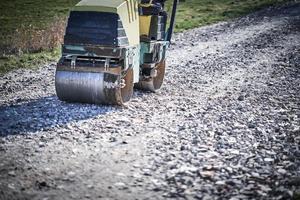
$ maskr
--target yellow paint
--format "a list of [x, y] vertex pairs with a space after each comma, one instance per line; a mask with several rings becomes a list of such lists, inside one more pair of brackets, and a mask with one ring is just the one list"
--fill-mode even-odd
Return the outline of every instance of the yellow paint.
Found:
[[[125, 29], [127, 37], [128, 37], [129, 43], [131, 46], [137, 45], [140, 43], [139, 24], [139, 20], [140, 19], [132, 17], [135, 15], [133, 12], [138, 12], [138, 8], [130, 9], [130, 4], [127, 3], [123, 4], [121, 5], [123, 6], [118, 7], [118, 13], [123, 24], [124, 29]], [[131, 1], [137, 1], [135, 0], [124, 0], [124, 2]], [[129, 19], [129, 15], [131, 16], [131, 20]], [[134, 4], [134, 6], [137, 6], [137, 4]], [[131, 9], [132, 11], [131, 13], [130, 11]]]
[[79, 2], [76, 6], [77, 7], [82, 7], [80, 6], [89, 7], [97, 7], [101, 8], [102, 7], [117, 8], [126, 2], [126, 0], [83, 0]]
[[140, 18], [140, 35], [147, 35], [148, 37], [150, 30], [151, 20], [151, 16], [142, 16], [138, 17]]

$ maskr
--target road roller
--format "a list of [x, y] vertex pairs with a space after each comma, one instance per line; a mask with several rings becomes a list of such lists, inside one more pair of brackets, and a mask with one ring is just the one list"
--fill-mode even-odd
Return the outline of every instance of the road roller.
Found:
[[165, 7], [165, 0], [82, 0], [71, 10], [68, 19], [64, 40], [62, 47], [62, 54], [57, 64], [55, 76], [55, 87], [58, 98], [63, 101], [96, 104], [122, 105], [130, 100], [133, 94], [134, 88], [146, 91], [154, 92], [160, 89], [163, 83], [166, 69], [166, 52], [171, 40], [174, 27], [177, 6], [179, 0], [172, 0], [171, 12], [166, 12]]

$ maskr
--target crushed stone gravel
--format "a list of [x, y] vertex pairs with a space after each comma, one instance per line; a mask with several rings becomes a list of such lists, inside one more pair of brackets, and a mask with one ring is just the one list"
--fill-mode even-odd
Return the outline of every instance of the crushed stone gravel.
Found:
[[175, 35], [174, 42], [168, 54], [168, 70], [164, 86], [157, 94], [135, 91], [133, 99], [125, 108], [95, 105], [71, 104], [59, 101], [55, 94], [54, 83], [55, 63], [33, 70], [16, 70], [0, 77], [0, 199], [166, 199], [170, 198], [183, 199], [295, 199], [300, 197], [300, 14], [300, 2], [294, 2], [284, 6], [268, 8], [235, 20], [195, 29]]

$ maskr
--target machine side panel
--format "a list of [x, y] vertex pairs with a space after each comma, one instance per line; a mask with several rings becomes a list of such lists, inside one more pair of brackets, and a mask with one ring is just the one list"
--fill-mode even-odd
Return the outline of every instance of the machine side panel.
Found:
[[118, 7], [118, 13], [121, 20], [123, 24], [124, 30], [125, 28], [126, 36], [128, 37], [129, 43], [130, 46], [134, 46], [139, 45], [140, 41], [139, 23], [138, 10], [138, 5], [136, 0], [128, 0], [127, 3], [125, 3]]

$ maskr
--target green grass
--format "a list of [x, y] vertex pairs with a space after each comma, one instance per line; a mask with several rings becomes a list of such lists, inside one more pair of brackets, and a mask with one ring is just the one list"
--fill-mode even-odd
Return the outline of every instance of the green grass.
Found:
[[[0, 51], [11, 46], [15, 39], [17, 30], [22, 33], [23, 30], [47, 30], [48, 26], [55, 20], [66, 17], [70, 8], [78, 2], [78, 0], [0, 0]], [[178, 32], [189, 29], [241, 16], [264, 7], [276, 4], [280, 4], [289, 0], [180, 0], [175, 31]], [[55, 60], [59, 57], [58, 48], [51, 51], [41, 49], [39, 53], [30, 53], [23, 49], [19, 55], [0, 55], [0, 73], [4, 73], [17, 68], [27, 68], [33, 66], [38, 66], [51, 60]], [[169, 11], [171, 7], [170, 2], [173, 0], [168, 0], [167, 7]]]
[[[175, 30], [175, 32], [179, 32], [193, 28], [214, 23], [230, 19], [244, 15], [265, 7], [272, 5], [276, 5], [281, 4], [288, 1], [286, 0], [185, 0], [184, 2], [180, 2], [180, 4], [177, 15], [177, 20]], [[168, 11], [172, 7], [168, 4]]]
[[0, 32], [0, 36], [3, 42], [7, 41], [14, 33], [18, 29], [26, 27], [31, 28], [43, 29], [47, 28], [47, 25], [53, 21], [57, 17], [62, 17], [66, 16], [70, 8], [76, 4], [79, 0], [0, 0], [0, 25], [1, 27]]
[[52, 61], [57, 61], [55, 60], [59, 59], [60, 54], [60, 50], [59, 48], [55, 48], [55, 49], [48, 51], [44, 51], [37, 53], [25, 53], [21, 55], [18, 56], [14, 55], [10, 55], [2, 57], [0, 57], [0, 74], [3, 74], [12, 70], [13, 70], [21, 68], [31, 68], [33, 69], [40, 65], [48, 63]]
[[15, 69], [35, 67], [53, 60], [57, 60], [59, 57], [59, 48], [57, 47], [51, 50], [41, 50], [35, 53], [23, 51], [17, 55], [9, 55], [3, 54], [4, 49], [11, 47], [13, 42], [16, 40], [20, 43], [20, 39], [15, 38], [18, 32], [28, 31], [30, 35], [31, 31], [46, 30], [49, 25], [59, 18], [65, 18], [70, 10], [79, 0], [1, 0], [0, 3], [0, 74], [2, 74]]

